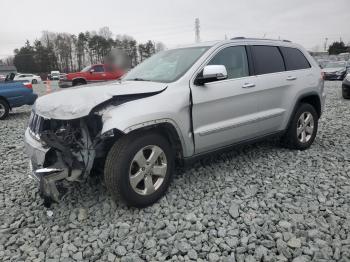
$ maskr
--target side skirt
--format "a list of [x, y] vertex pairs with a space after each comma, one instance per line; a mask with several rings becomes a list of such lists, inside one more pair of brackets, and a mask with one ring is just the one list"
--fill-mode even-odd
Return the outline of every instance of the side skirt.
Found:
[[245, 140], [232, 144], [212, 150], [193, 155], [194, 156], [184, 158], [183, 161], [184, 166], [186, 167], [191, 165], [202, 158], [212, 155], [220, 154], [225, 152], [232, 151], [234, 148], [258, 142], [261, 142], [267, 139], [275, 137], [279, 137], [283, 136], [284, 133], [285, 135], [286, 130], [281, 130], [283, 131], [279, 131], [267, 134], [268, 135], [261, 136], [254, 138]]

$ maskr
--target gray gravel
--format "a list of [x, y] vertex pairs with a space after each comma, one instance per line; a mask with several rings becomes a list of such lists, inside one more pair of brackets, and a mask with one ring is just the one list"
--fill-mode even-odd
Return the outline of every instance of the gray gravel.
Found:
[[141, 210], [126, 207], [120, 203], [114, 203], [106, 192], [105, 186], [91, 178], [86, 184], [74, 185], [60, 203], [52, 206], [50, 210], [44, 209], [35, 184], [27, 178], [27, 158], [24, 152], [23, 135], [29, 117], [30, 107], [15, 109], [8, 120], [0, 122], [0, 177], [0, 261], [154, 261], [162, 260], [185, 261], [189, 260], [220, 261], [292, 261], [296, 262], [311, 261], [350, 261], [350, 101], [343, 100], [340, 95], [340, 82], [326, 82], [328, 98], [325, 113], [320, 123], [319, 132], [314, 144], [310, 149], [302, 152], [280, 148], [277, 142], [272, 141], [256, 144], [205, 159], [184, 170], [178, 170], [174, 180], [166, 196], [153, 206]]

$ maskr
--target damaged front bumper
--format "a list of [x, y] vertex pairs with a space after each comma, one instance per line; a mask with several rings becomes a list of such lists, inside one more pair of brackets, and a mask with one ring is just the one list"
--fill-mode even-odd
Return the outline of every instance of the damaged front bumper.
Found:
[[60, 189], [59, 183], [65, 179], [72, 180], [71, 173], [68, 168], [58, 161], [54, 163], [50, 163], [47, 159], [51, 148], [44, 145], [34, 136], [30, 133], [30, 129], [28, 128], [25, 133], [25, 144], [26, 152], [30, 159], [29, 168], [29, 177], [30, 177], [39, 182], [40, 195], [48, 205], [53, 201], [58, 202], [62, 192]]

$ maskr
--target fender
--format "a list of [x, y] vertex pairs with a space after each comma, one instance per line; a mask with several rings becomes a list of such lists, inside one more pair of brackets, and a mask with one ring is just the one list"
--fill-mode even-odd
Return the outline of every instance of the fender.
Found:
[[321, 117], [322, 111], [322, 101], [319, 95], [316, 91], [312, 91], [304, 93], [297, 98], [293, 108], [293, 110], [288, 119], [287, 125], [285, 129], [286, 130], [288, 129], [293, 118], [298, 108], [298, 107], [302, 100], [308, 97], [313, 96], [317, 96], [321, 107], [320, 109], [316, 108], [315, 108], [320, 117]]
[[[102, 127], [101, 134], [102, 136], [111, 130], [117, 130], [123, 134], [127, 134], [136, 130], [148, 127], [164, 124], [170, 124], [177, 135], [181, 144], [184, 156], [188, 156], [194, 154], [194, 147], [191, 130], [191, 120], [189, 114], [189, 92], [187, 88], [182, 90], [174, 88], [168, 92], [160, 92], [156, 95], [148, 94], [140, 94], [139, 97], [132, 97], [126, 100], [122, 99], [113, 104], [108, 103], [105, 108], [98, 108], [98, 113], [101, 117], [102, 123]], [[169, 95], [172, 99], [171, 103], [167, 102], [169, 101], [168, 97]], [[183, 96], [183, 90], [187, 91]]]
[[186, 152], [186, 144], [183, 136], [182, 133], [177, 124], [174, 120], [166, 118], [162, 119], [157, 119], [144, 122], [132, 125], [133, 126], [123, 127], [119, 127], [112, 128], [108, 127], [108, 122], [106, 125], [104, 124], [101, 132], [101, 136], [108, 133], [112, 130], [117, 130], [125, 135], [130, 133], [131, 132], [139, 130], [143, 128], [149, 127], [153, 127], [164, 123], [171, 124], [176, 131], [177, 134], [181, 143], [182, 150], [184, 155], [188, 155]]

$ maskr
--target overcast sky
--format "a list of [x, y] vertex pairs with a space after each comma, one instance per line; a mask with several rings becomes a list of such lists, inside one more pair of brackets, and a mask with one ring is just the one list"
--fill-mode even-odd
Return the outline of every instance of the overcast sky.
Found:
[[227, 37], [241, 36], [260, 37], [288, 39], [301, 44], [310, 49], [323, 46], [325, 37], [329, 37], [329, 42], [342, 38], [347, 44], [350, 40], [350, 0], [187, 0], [129, 0], [125, 1], [109, 0], [88, 1], [84, 0], [1, 0], [0, 41], [0, 58], [11, 55], [14, 49], [22, 46], [27, 39], [32, 41], [41, 36], [41, 31], [46, 30], [58, 32], [76, 33], [95, 30], [107, 25], [114, 34], [127, 34], [142, 42], [149, 39], [163, 42], [167, 47], [171, 47], [194, 42], [194, 20], [197, 16], [200, 20], [202, 41], [223, 39]]

